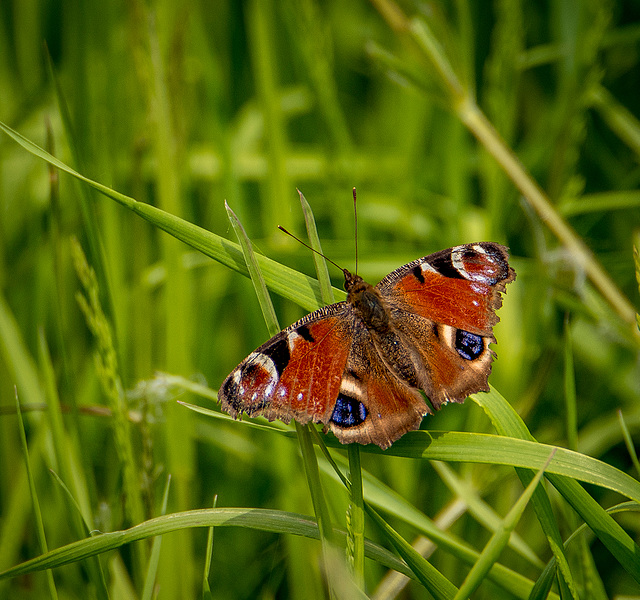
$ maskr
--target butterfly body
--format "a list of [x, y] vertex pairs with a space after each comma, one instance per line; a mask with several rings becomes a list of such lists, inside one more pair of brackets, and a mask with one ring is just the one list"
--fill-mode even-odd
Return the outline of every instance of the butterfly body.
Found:
[[[495, 340], [491, 329], [499, 319], [494, 312], [501, 306], [501, 293], [516, 274], [509, 265], [507, 249], [489, 241], [444, 250], [409, 263], [392, 272], [374, 287], [360, 277], [344, 270], [347, 300], [321, 308], [283, 330], [249, 355], [224, 381], [218, 394], [223, 409], [235, 417], [244, 414], [288, 421], [324, 423], [342, 443], [375, 443], [384, 449], [409, 430], [418, 428], [424, 415], [450, 401], [461, 402], [471, 393], [487, 390], [493, 352], [488, 345]], [[429, 397], [431, 408], [425, 401], [419, 389]]]

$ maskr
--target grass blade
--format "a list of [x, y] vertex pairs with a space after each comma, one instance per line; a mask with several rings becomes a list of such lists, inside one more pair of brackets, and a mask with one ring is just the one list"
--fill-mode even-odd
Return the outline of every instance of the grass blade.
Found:
[[[16, 410], [21, 442], [31, 497], [34, 516], [36, 524], [36, 532], [41, 550], [44, 554], [48, 550], [40, 506], [30, 461], [28, 447], [17, 388], [15, 390]], [[58, 596], [52, 571], [48, 568], [46, 575], [49, 594], [52, 599], [57, 600]]]
[[544, 471], [551, 461], [555, 452], [555, 448], [551, 453], [545, 465], [531, 481], [518, 500], [506, 516], [499, 527], [485, 547], [479, 559], [468, 574], [456, 595], [455, 600], [462, 600], [469, 597], [481, 584], [492, 567], [497, 561], [503, 550], [507, 545], [511, 535], [523, 514], [526, 507], [542, 478]]
[[[151, 600], [153, 597], [155, 584], [156, 580], [162, 542], [162, 536], [156, 536], [153, 541], [146, 572], [141, 600]], [[161, 515], [165, 515], [167, 509], [171, 480], [171, 476], [168, 475], [163, 494], [161, 510]]]

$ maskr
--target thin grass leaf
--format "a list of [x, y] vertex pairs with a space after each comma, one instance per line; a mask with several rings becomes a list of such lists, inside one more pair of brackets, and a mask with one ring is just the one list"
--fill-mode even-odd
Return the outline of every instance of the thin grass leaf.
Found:
[[[80, 214], [82, 218], [83, 227], [88, 242], [90, 259], [96, 270], [100, 287], [106, 295], [107, 304], [107, 314], [113, 317], [114, 311], [113, 299], [111, 295], [111, 288], [108, 284], [106, 263], [101, 235], [95, 204], [88, 187], [78, 184]], [[82, 153], [79, 149], [78, 139], [73, 125], [73, 121], [63, 89], [57, 74], [48, 47], [45, 43], [45, 52], [49, 77], [54, 87], [56, 100], [64, 131], [71, 155], [72, 161], [81, 171], [86, 169]], [[49, 163], [53, 167], [57, 166]]]
[[622, 411], [618, 409], [617, 413], [624, 441], [638, 477], [640, 477], [640, 462], [639, 462], [633, 439], [626, 424]]
[[[16, 411], [21, 442], [31, 497], [33, 511], [36, 524], [36, 532], [41, 551], [44, 555], [48, 550], [41, 510], [30, 462], [28, 447], [18, 392], [16, 387], [15, 391]], [[48, 568], [46, 576], [49, 594], [52, 599], [57, 600], [58, 596], [52, 571]]]
[[225, 207], [243, 252], [248, 271], [270, 336], [276, 335], [281, 329], [263, 278], [250, 242], [243, 227], [238, 218], [225, 201]]
[[[204, 563], [203, 584], [203, 600], [213, 600], [213, 596], [211, 590], [209, 580], [211, 567], [213, 556], [213, 549], [215, 528], [211, 527], [208, 532], [207, 539], [207, 543]], [[213, 508], [215, 509], [217, 505], [217, 496], [215, 496], [213, 502]]]
[[[149, 222], [195, 249], [243, 275], [248, 276], [248, 271], [239, 245], [158, 208], [138, 201], [90, 179], [82, 175], [45, 151], [29, 140], [0, 121], [0, 129], [31, 153], [92, 187], [107, 197], [128, 208]], [[307, 310], [313, 310], [322, 305], [318, 282], [313, 278], [300, 273], [263, 256], [256, 255], [257, 263], [268, 287], [278, 294], [295, 302]], [[333, 292], [340, 298], [345, 298], [345, 291], [334, 288]]]
[[306, 226], [309, 241], [311, 248], [316, 251], [312, 253], [316, 270], [316, 273], [320, 288], [321, 298], [324, 304], [331, 304], [335, 301], [328, 269], [326, 262], [324, 258], [320, 241], [318, 234], [314, 216], [310, 205], [301, 191], [297, 190], [299, 195]]
[[[606, 512], [574, 479], [563, 477], [547, 472], [546, 477], [573, 507], [625, 569], [636, 581], [640, 582], [640, 562], [636, 559], [640, 554], [640, 549], [624, 530]], [[527, 440], [533, 438], [524, 424], [509, 404], [493, 388], [490, 393], [472, 396], [483, 408], [500, 434], [517, 436]], [[627, 479], [626, 489], [630, 490], [640, 484], [627, 475], [620, 472], [615, 478]], [[603, 464], [598, 468], [599, 472], [608, 471], [608, 467]], [[506, 413], [512, 413], [510, 418], [502, 420], [500, 416]], [[582, 457], [580, 462], [589, 462], [589, 457]], [[636, 492], [632, 492], [631, 498], [638, 500]], [[547, 518], [538, 510], [538, 517]], [[523, 473], [519, 473], [522, 479]]]
[[615, 134], [633, 150], [637, 157], [640, 157], [640, 123], [636, 117], [616, 100], [608, 90], [602, 86], [592, 89], [589, 99]]
[[360, 446], [356, 444], [349, 444], [347, 448], [348, 453], [350, 486], [349, 485], [350, 501], [348, 512], [347, 541], [347, 552], [352, 565], [352, 569], [357, 587], [364, 590], [364, 532], [365, 526], [361, 463], [360, 458]]
[[551, 461], [555, 452], [555, 448], [551, 453], [546, 463], [531, 481], [518, 500], [503, 520], [498, 530], [494, 533], [482, 552], [480, 558], [474, 565], [457, 592], [455, 600], [462, 600], [469, 597], [481, 584], [492, 567], [497, 561], [501, 553], [508, 544], [511, 534], [520, 520], [528, 503], [541, 480], [545, 470]]
[[618, 210], [637, 210], [640, 206], [640, 190], [625, 190], [623, 191], [617, 191], [587, 194], [581, 196], [574, 199], [569, 198], [562, 201], [559, 208], [564, 217], [569, 218], [584, 214], [599, 213], [608, 213]]
[[89, 536], [96, 532], [91, 526], [91, 523], [85, 520], [82, 514], [80, 505], [67, 485], [59, 475], [54, 471], [50, 469], [50, 474], [54, 479], [56, 484], [59, 486], [66, 498], [71, 511], [76, 513], [82, 526], [82, 534], [85, 536]]
[[380, 528], [386, 537], [393, 545], [401, 556], [411, 568], [415, 575], [425, 588], [438, 600], [448, 600], [453, 599], [457, 591], [456, 586], [452, 583], [425, 559], [390, 526], [378, 514], [372, 507], [367, 504], [366, 509], [368, 515]]
[[571, 331], [568, 320], [566, 318], [564, 328], [564, 384], [566, 415], [566, 422], [568, 445], [570, 449], [576, 450], [578, 445], [577, 404], [574, 367], [573, 358], [573, 349]]
[[[156, 536], [153, 541], [150, 554], [144, 581], [144, 585], [141, 597], [141, 600], [151, 600], [153, 597], [162, 543], [162, 536]], [[163, 494], [161, 509], [161, 515], [165, 515], [168, 503], [170, 485], [172, 476], [168, 475]]]
[[4, 362], [9, 368], [11, 377], [19, 391], [26, 404], [41, 406], [45, 405], [45, 398], [39, 382], [39, 377], [32, 357], [29, 353], [15, 318], [3, 295], [0, 293], [0, 352]]
[[[494, 531], [499, 527], [500, 519], [493, 509], [480, 498], [477, 491], [469, 484], [459, 478], [451, 467], [446, 463], [438, 461], [432, 461], [432, 465], [447, 487], [452, 490], [467, 507], [470, 514], [489, 530]], [[509, 542], [510, 547], [533, 565], [541, 569], [544, 568], [544, 564], [538, 557], [533, 550], [515, 530], [511, 535]]]
[[[159, 535], [164, 535], [186, 527], [238, 527], [281, 534], [298, 535], [312, 539], [320, 540], [317, 524], [310, 518], [304, 515], [277, 510], [242, 508], [215, 508], [180, 512], [154, 518], [126, 530], [103, 533], [87, 539], [74, 542], [0, 572], [0, 580], [68, 564], [118, 548], [130, 543]], [[414, 578], [411, 570], [392, 553], [376, 544], [367, 541], [365, 551], [367, 557], [378, 562], [385, 567], [394, 569]], [[344, 531], [336, 530], [339, 542], [343, 545], [346, 535]]]
[[69, 491], [82, 523], [81, 525], [74, 517], [72, 522], [74, 526], [74, 532], [78, 538], [85, 534], [84, 528], [91, 530], [91, 512], [88, 488], [81, 465], [78, 459], [78, 452], [72, 440], [65, 430], [62, 414], [62, 410], [56, 387], [55, 375], [44, 332], [40, 327], [38, 340], [39, 360], [43, 377], [48, 405], [47, 416], [49, 420], [54, 450], [60, 471], [60, 480], [70, 482], [73, 491]]

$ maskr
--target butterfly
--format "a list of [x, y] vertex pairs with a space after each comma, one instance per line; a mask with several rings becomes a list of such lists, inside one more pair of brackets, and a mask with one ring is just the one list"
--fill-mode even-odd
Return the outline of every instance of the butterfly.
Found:
[[[243, 414], [290, 421], [323, 423], [343, 443], [378, 444], [383, 450], [408, 431], [418, 428], [424, 416], [449, 402], [462, 402], [469, 394], [489, 390], [487, 381], [495, 353], [488, 346], [495, 341], [492, 329], [499, 319], [495, 312], [501, 306], [506, 284], [515, 279], [515, 270], [508, 265], [508, 248], [493, 242], [480, 242], [446, 249], [405, 264], [385, 277], [374, 287], [344, 268], [346, 300], [320, 308], [281, 331], [253, 352], [234, 369], [221, 385], [218, 395], [222, 408], [236, 418]], [[429, 400], [428, 404], [419, 390], [423, 391]]]

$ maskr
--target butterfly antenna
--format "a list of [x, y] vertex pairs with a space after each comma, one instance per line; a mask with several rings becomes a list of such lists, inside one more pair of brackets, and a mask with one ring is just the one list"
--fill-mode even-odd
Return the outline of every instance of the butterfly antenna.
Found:
[[353, 189], [354, 215], [355, 240], [355, 273], [357, 276], [358, 270], [358, 237], [357, 216], [356, 193], [356, 189], [354, 186]]
[[327, 261], [336, 267], [343, 272], [346, 270], [322, 253], [312, 247], [280, 225], [278, 225], [278, 229], [279, 229], [283, 232], [288, 235], [313, 252], [323, 257]]

